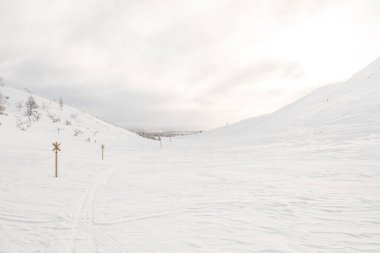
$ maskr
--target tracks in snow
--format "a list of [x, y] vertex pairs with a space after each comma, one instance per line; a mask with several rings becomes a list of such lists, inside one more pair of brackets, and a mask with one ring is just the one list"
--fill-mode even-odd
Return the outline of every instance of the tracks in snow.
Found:
[[72, 253], [76, 252], [76, 241], [79, 231], [82, 231], [87, 234], [92, 238], [95, 245], [97, 248], [97, 243], [101, 244], [109, 250], [113, 250], [110, 252], [117, 252], [124, 253], [128, 252], [125, 248], [125, 246], [115, 240], [103, 230], [98, 230], [94, 224], [93, 209], [93, 203], [95, 196], [96, 192], [100, 186], [105, 184], [108, 180], [110, 176], [114, 173], [115, 169], [109, 169], [99, 174], [94, 178], [92, 184], [88, 188], [82, 197], [78, 202], [75, 211], [73, 219], [73, 223], [71, 233], [69, 247], [67, 252]]
[[[106, 184], [109, 178], [115, 173], [119, 170], [123, 168], [123, 164], [115, 168], [109, 169], [102, 172], [95, 176], [91, 184], [87, 189], [80, 200], [77, 203], [73, 217], [73, 220], [69, 245], [67, 253], [76, 253], [76, 242], [78, 235], [79, 231], [82, 231], [91, 237], [96, 249], [98, 243], [102, 244], [109, 252], [128, 253], [128, 251], [125, 246], [114, 239], [108, 234], [103, 230], [98, 229], [95, 224], [94, 220], [93, 207], [93, 202], [95, 198], [96, 193], [100, 186]], [[155, 143], [153, 143], [143, 151], [146, 152], [153, 148]], [[128, 161], [131, 162], [137, 160], [139, 157]]]

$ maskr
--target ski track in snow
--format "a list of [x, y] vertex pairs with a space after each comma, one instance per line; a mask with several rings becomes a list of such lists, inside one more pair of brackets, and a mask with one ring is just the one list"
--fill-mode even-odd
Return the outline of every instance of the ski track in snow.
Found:
[[[97, 191], [100, 186], [106, 184], [111, 176], [123, 167], [128, 166], [129, 162], [134, 161], [132, 160], [125, 163], [121, 167], [120, 165], [116, 168], [107, 169], [95, 176], [92, 183], [83, 195], [81, 199], [77, 204], [72, 227], [68, 253], [72, 253], [76, 252], [75, 248], [76, 248], [75, 242], [79, 229], [91, 236], [94, 241], [94, 244], [100, 243], [105, 246], [109, 249], [115, 252], [126, 253], [128, 252], [125, 246], [113, 239], [111, 235], [107, 234], [104, 230], [98, 229], [94, 223], [93, 210], [93, 202]], [[142, 152], [148, 152], [153, 146], [153, 144], [149, 146], [150, 147]]]
[[95, 177], [93, 182], [84, 195], [81, 201], [79, 201], [77, 210], [74, 219], [74, 223], [72, 229], [70, 241], [71, 246], [68, 252], [72, 253], [76, 252], [75, 247], [76, 247], [75, 242], [77, 235], [79, 229], [80, 229], [90, 235], [93, 239], [95, 244], [99, 242], [108, 248], [116, 251], [114, 252], [126, 252], [125, 247], [116, 241], [112, 239], [110, 235], [105, 234], [103, 231], [96, 229], [94, 225], [92, 211], [91, 213], [94, 198], [97, 190], [99, 186], [107, 182], [108, 179], [113, 170], [111, 169], [101, 173]]

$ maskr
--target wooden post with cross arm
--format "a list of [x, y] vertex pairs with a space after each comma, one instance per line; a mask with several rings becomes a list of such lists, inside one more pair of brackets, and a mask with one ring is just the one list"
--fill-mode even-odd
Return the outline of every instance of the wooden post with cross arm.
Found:
[[101, 146], [102, 152], [102, 160], [104, 160], [104, 153], [105, 145], [102, 144]]
[[61, 144], [57, 142], [56, 142], [52, 144], [54, 146], [53, 151], [55, 151], [55, 177], [58, 177], [58, 151], [60, 151], [60, 148], [59, 147]]

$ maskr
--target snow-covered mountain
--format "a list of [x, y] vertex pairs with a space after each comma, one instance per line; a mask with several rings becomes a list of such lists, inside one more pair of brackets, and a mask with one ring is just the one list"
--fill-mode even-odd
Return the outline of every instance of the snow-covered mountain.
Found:
[[[33, 96], [39, 106], [36, 112], [37, 117], [25, 117], [25, 108], [18, 108], [17, 103], [26, 101], [30, 94], [7, 87], [0, 87], [0, 91], [6, 98], [6, 115], [0, 115], [0, 236], [0, 252], [49, 252], [53, 253], [94, 252], [102, 253], [119, 252], [143, 253], [148, 252], [208, 252], [379, 252], [380, 210], [380, 68], [380, 59], [344, 83], [324, 87], [272, 114], [251, 119], [203, 134], [163, 141], [163, 150], [157, 141], [145, 139], [65, 105], [62, 110], [57, 102]], [[58, 178], [54, 178], [54, 155], [51, 144], [54, 140], [60, 142]], [[105, 159], [101, 160], [100, 144], [106, 144]]]
[[245, 120], [229, 126], [209, 132], [210, 136], [230, 136], [234, 137], [243, 135], [248, 136], [253, 136], [275, 132], [280, 133], [296, 131], [314, 130], [323, 131], [335, 128], [354, 135], [369, 134], [369, 132], [379, 132], [380, 126], [380, 57], [377, 60], [345, 82], [325, 86], [316, 90], [310, 94], [291, 104], [271, 114]]

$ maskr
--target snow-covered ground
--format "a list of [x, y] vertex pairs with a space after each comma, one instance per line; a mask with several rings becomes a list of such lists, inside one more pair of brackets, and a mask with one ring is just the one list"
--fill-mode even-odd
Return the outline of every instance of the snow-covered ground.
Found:
[[[26, 100], [28, 94], [8, 87], [0, 87], [0, 92], [8, 97], [7, 116], [0, 116], [0, 234], [0, 252], [176, 252], [380, 252], [380, 59], [344, 83], [327, 86], [272, 114], [252, 119], [196, 136], [164, 140], [162, 151], [159, 142], [141, 138], [67, 106], [60, 110], [58, 104], [35, 96], [39, 104], [45, 103], [50, 108], [39, 108], [40, 120], [21, 130], [15, 126], [24, 118], [14, 104]], [[59, 178], [54, 177], [54, 155], [51, 144], [54, 140], [62, 143], [59, 155]], [[105, 160], [101, 161], [100, 144], [106, 144]], [[53, 123], [48, 114], [61, 118], [61, 122]], [[72, 125], [66, 125], [64, 120], [69, 120]], [[73, 136], [80, 129], [82, 134]]]

